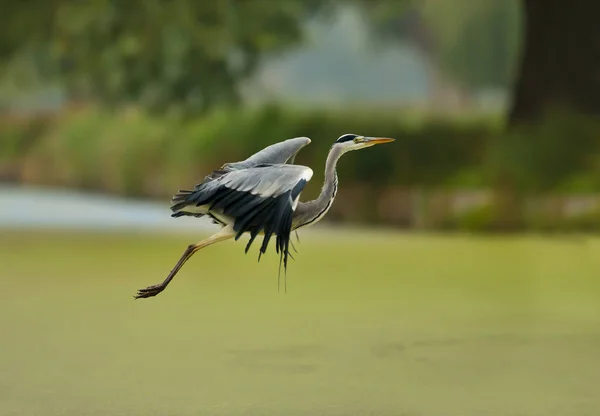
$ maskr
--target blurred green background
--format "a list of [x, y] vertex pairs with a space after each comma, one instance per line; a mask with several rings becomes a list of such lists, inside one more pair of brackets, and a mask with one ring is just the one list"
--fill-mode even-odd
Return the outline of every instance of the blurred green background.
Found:
[[[599, 25], [600, 3], [533, 0], [329, 0], [154, 0], [34, 1], [6, 3], [0, 15], [0, 355], [0, 415], [428, 415], [596, 415], [600, 406], [600, 279], [600, 140]], [[162, 281], [186, 246], [204, 238], [216, 229], [204, 219], [169, 218], [169, 199], [178, 189], [189, 188], [222, 163], [241, 160], [270, 144], [301, 135], [313, 140], [295, 159], [316, 172], [302, 199], [313, 199], [320, 190], [326, 153], [335, 139], [345, 133], [396, 138], [396, 143], [346, 155], [339, 164], [340, 190], [326, 218], [314, 228], [300, 231], [299, 252], [287, 271], [288, 294], [277, 292], [277, 257], [270, 252], [257, 264], [254, 250], [243, 255], [243, 242], [214, 245], [188, 262], [168, 290], [154, 299], [133, 301], [135, 290]]]

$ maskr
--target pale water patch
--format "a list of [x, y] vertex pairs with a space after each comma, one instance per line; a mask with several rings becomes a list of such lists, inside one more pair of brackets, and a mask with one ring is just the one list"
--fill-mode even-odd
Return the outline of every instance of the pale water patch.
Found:
[[123, 230], [156, 231], [189, 231], [193, 232], [217, 229], [208, 218], [170, 218], [169, 201], [159, 202], [133, 200], [120, 197], [66, 190], [0, 185], [0, 227], [23, 228], [55, 228], [88, 229], [114, 231]]
[[[0, 228], [35, 229], [60, 229], [102, 231], [110, 232], [127, 231], [210, 233], [218, 230], [220, 226], [213, 224], [211, 219], [204, 217], [200, 218], [186, 217], [172, 218], [169, 201], [143, 201], [122, 197], [74, 190], [0, 185]], [[302, 234], [320, 230], [328, 230], [328, 234], [340, 227], [330, 227], [323, 223], [313, 227], [308, 227], [302, 230]], [[347, 231], [348, 227], [341, 227]]]

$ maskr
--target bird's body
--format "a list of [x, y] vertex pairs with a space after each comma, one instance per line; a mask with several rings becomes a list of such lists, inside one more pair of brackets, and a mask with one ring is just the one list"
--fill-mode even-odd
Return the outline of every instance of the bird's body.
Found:
[[251, 235], [244, 251], [248, 252], [256, 237], [262, 234], [263, 240], [259, 250], [259, 256], [265, 252], [272, 237], [276, 238], [276, 250], [280, 255], [280, 260], [287, 269], [291, 231], [315, 224], [322, 219], [330, 208], [337, 193], [338, 181], [336, 170], [337, 161], [346, 152], [394, 140], [347, 134], [340, 137], [331, 148], [326, 163], [324, 184], [318, 199], [304, 203], [299, 200], [302, 191], [313, 175], [312, 168], [293, 164], [296, 155], [300, 149], [311, 142], [309, 138], [301, 137], [287, 140], [270, 146], [240, 162], [228, 163], [208, 175], [192, 190], [180, 190], [172, 199], [172, 217], [189, 216], [197, 217], [208, 216], [222, 228], [216, 234], [199, 243], [190, 245], [164, 282], [138, 291], [136, 298], [153, 297], [164, 289], [191, 255], [200, 249], [216, 242], [232, 238], [237, 239], [244, 234]]

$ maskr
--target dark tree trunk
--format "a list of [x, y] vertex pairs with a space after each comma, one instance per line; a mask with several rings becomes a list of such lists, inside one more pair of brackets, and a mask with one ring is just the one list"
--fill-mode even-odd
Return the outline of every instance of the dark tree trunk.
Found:
[[594, 0], [523, 0], [524, 24], [524, 44], [514, 92], [512, 108], [509, 114], [509, 124], [513, 125], [534, 120], [543, 113], [546, 108], [553, 106], [568, 107], [580, 113], [595, 116], [600, 115], [600, 1]]
[[[534, 123], [544, 116], [545, 111], [566, 109], [583, 115], [600, 116], [600, 0], [522, 0], [523, 8], [523, 45], [514, 89], [512, 106], [508, 115], [508, 130], [520, 125]], [[523, 224], [524, 196], [517, 192], [516, 178], [501, 167], [496, 179], [495, 190], [496, 219], [494, 225], [497, 229], [506, 231], [522, 229]]]

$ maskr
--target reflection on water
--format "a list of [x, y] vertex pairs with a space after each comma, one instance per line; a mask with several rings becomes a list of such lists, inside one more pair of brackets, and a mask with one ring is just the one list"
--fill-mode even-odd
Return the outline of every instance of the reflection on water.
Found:
[[102, 229], [113, 230], [117, 229], [191, 231], [211, 229], [215, 227], [208, 219], [184, 218], [170, 218], [169, 201], [159, 202], [145, 202], [110, 196], [77, 192], [73, 191], [0, 185], [0, 227], [32, 227]]

